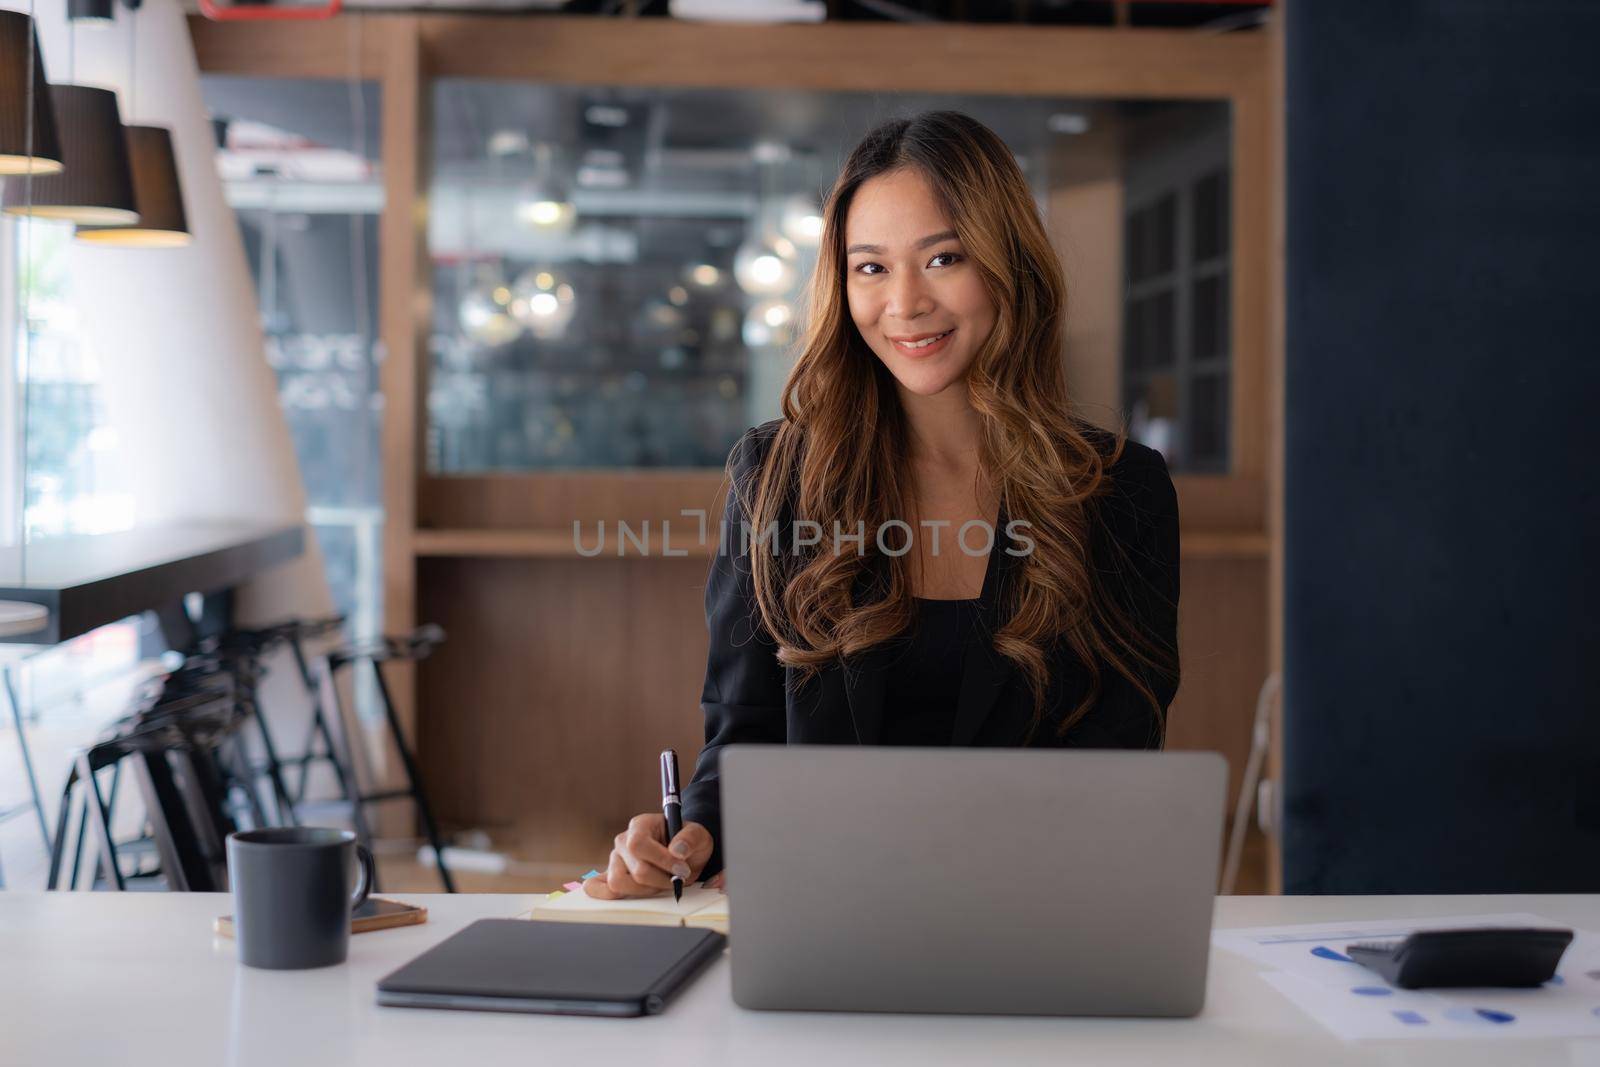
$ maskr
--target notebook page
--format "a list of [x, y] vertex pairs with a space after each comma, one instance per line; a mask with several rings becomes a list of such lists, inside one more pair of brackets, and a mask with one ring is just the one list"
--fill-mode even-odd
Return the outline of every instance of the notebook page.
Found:
[[698, 909], [683, 920], [685, 926], [713, 929], [723, 933], [729, 933], [729, 904], [726, 892], [711, 890], [719, 898]]
[[591, 897], [581, 889], [569, 892], [553, 900], [539, 902], [526, 914], [528, 918], [548, 921], [609, 922], [672, 925], [680, 925], [702, 910], [709, 909], [713, 918], [719, 910], [726, 919], [726, 896], [722, 891], [695, 885], [685, 887], [682, 902], [675, 901], [669, 893], [654, 897], [618, 900], [602, 900]]

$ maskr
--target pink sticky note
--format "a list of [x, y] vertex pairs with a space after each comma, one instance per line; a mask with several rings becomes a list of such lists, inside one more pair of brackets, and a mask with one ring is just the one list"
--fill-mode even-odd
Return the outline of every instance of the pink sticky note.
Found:
[[576, 891], [582, 889], [582, 883], [577, 881], [573, 881], [565, 884], [563, 888], [567, 891]]

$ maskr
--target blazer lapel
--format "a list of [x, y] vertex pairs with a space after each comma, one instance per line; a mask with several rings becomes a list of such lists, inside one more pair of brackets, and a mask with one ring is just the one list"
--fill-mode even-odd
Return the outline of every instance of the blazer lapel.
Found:
[[976, 639], [967, 645], [963, 659], [963, 671], [951, 744], [958, 747], [971, 745], [994, 706], [999, 694], [1014, 671], [1013, 663], [993, 648], [992, 637], [1003, 621], [1000, 616], [1002, 594], [1018, 558], [1005, 552], [1011, 543], [1006, 533], [1006, 513], [1002, 505], [994, 544], [986, 570], [979, 606], [979, 632]]

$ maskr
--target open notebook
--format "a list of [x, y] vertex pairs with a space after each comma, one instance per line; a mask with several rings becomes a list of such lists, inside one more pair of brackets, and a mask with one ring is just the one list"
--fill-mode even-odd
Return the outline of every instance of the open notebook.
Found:
[[674, 901], [670, 893], [656, 897], [620, 900], [600, 900], [591, 897], [580, 888], [541, 901], [523, 916], [534, 920], [701, 927], [727, 933], [729, 926], [728, 897], [722, 890], [695, 885], [685, 887], [681, 902]]

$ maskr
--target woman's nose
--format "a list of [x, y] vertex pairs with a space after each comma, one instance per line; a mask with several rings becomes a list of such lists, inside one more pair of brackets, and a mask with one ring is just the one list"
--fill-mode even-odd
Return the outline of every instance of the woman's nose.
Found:
[[914, 272], [903, 272], [890, 281], [888, 298], [884, 311], [891, 317], [904, 320], [916, 318], [932, 310], [934, 302], [922, 278]]

